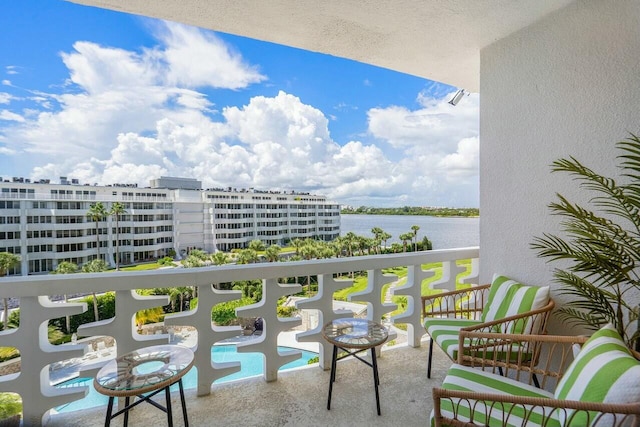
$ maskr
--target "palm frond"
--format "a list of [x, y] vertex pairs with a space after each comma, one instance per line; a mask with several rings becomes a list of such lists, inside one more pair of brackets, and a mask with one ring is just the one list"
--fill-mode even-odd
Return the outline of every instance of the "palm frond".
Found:
[[567, 303], [558, 310], [558, 314], [570, 324], [580, 325], [590, 329], [596, 329], [611, 321], [629, 344], [640, 335], [636, 327], [640, 311], [637, 302], [627, 297], [629, 291], [640, 292], [640, 138], [633, 134], [628, 138], [616, 144], [621, 153], [617, 157], [618, 165], [626, 182], [617, 182], [614, 178], [600, 175], [573, 157], [554, 161], [551, 166], [553, 172], [567, 173], [584, 190], [592, 195], [586, 204], [573, 203], [560, 194], [556, 194], [557, 200], [549, 205], [551, 214], [560, 217], [561, 235], [547, 233], [534, 238], [530, 246], [539, 256], [563, 263], [563, 268], [554, 270], [554, 281], [559, 284], [559, 293], [567, 297]]
[[560, 307], [556, 313], [559, 317], [570, 325], [575, 326], [581, 326], [591, 330], [597, 330], [608, 323], [607, 319], [592, 315], [583, 311], [576, 310], [570, 307]]

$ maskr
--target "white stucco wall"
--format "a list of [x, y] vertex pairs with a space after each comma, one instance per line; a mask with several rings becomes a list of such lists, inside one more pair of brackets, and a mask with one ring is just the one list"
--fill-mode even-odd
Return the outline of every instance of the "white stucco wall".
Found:
[[494, 272], [505, 273], [528, 283], [543, 284], [550, 283], [552, 266], [539, 259], [529, 247], [533, 237], [543, 233], [557, 231], [558, 218], [549, 216], [548, 206], [558, 192], [573, 200], [581, 200], [585, 197], [566, 174], [550, 174], [549, 164], [558, 158], [572, 155], [596, 171], [616, 176], [614, 143], [628, 136], [629, 131], [640, 135], [640, 1], [603, 1], [578, 1], [532, 25], [481, 50], [481, 111], [480, 115], [481, 159], [480, 205], [481, 209], [481, 279], [488, 282]]

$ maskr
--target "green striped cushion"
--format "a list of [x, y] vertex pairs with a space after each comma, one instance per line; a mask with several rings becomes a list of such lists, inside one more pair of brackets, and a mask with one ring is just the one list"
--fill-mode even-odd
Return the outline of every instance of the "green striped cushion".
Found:
[[[478, 325], [481, 322], [465, 319], [431, 318], [425, 320], [424, 325], [426, 330], [432, 338], [452, 360], [456, 361], [458, 356], [459, 344], [459, 332], [461, 328]], [[503, 360], [507, 360], [507, 351], [510, 351], [510, 361], [520, 360], [522, 362], [526, 362], [530, 360], [531, 354], [520, 351], [519, 346], [515, 343], [508, 346], [503, 345], [497, 346], [489, 346], [473, 351], [467, 351], [467, 355], [489, 359]], [[463, 345], [470, 348], [472, 344], [468, 338]]]
[[[488, 298], [480, 319], [485, 322], [501, 319], [541, 308], [548, 304], [549, 300], [549, 287], [526, 286], [504, 276], [495, 274], [489, 292]], [[501, 330], [496, 332], [509, 333], [531, 333], [534, 326], [531, 322], [522, 321], [509, 324], [506, 330]]]
[[449, 356], [453, 360], [457, 359], [458, 344], [459, 344], [458, 338], [460, 329], [471, 326], [477, 325], [481, 322], [473, 320], [448, 318], [427, 318], [424, 322], [424, 326], [430, 336]]
[[[591, 337], [584, 345], [561, 379], [555, 391], [555, 398], [589, 402], [614, 403], [625, 403], [640, 402], [640, 363], [634, 358], [613, 326], [609, 324], [595, 333]], [[587, 414], [580, 412], [575, 414], [571, 424], [576, 426], [587, 425]], [[568, 410], [567, 417], [572, 415]]]
[[[470, 407], [475, 407], [473, 421], [479, 425], [502, 426], [537, 426], [543, 424], [543, 408], [525, 408], [519, 405], [515, 405], [496, 403], [492, 407], [473, 401], [453, 399], [459, 407], [452, 405], [452, 401], [444, 398], [441, 402], [441, 411], [444, 417], [454, 418], [453, 413], [457, 414], [455, 418], [462, 421], [470, 422]], [[519, 381], [486, 372], [470, 367], [453, 364], [449, 370], [441, 387], [445, 389], [497, 394], [505, 394], [517, 396], [544, 398], [553, 398], [551, 393]], [[554, 412], [551, 419], [547, 420], [546, 426], [553, 427], [560, 425]], [[546, 408], [546, 414], [550, 412], [549, 408]]]

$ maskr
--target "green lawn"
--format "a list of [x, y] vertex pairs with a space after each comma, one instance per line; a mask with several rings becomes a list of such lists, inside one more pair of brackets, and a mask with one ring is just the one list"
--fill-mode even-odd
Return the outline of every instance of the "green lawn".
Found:
[[[154, 270], [158, 269], [163, 266], [155, 262], [151, 263], [139, 264], [134, 266], [120, 267], [120, 271], [141, 271]], [[112, 270], [108, 270], [111, 271], [117, 271], [114, 269]]]
[[[442, 278], [442, 263], [432, 263], [430, 264], [423, 264], [422, 267], [424, 270], [433, 269], [435, 273], [433, 277], [424, 280], [421, 285], [421, 295], [430, 295], [441, 291], [430, 289], [430, 284]], [[342, 289], [334, 293], [334, 299], [347, 301], [348, 295], [365, 290], [367, 285], [367, 276], [357, 276], [354, 281], [354, 285], [348, 288]], [[398, 276], [399, 285], [405, 284], [407, 273], [407, 267], [395, 267], [388, 269], [384, 269], [382, 273], [389, 274], [394, 274]], [[459, 282], [459, 278], [468, 275], [471, 269], [471, 260], [460, 260], [457, 264], [465, 267], [465, 271], [458, 275], [456, 287], [459, 288], [467, 286]], [[383, 296], [386, 291], [388, 284], [383, 289]], [[350, 277], [344, 276], [345, 279]]]

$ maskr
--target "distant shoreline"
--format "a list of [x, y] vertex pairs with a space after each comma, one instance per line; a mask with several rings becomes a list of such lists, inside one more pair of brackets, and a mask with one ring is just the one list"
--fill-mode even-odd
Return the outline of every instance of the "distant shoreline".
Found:
[[373, 213], [351, 212], [341, 212], [341, 215], [357, 215], [380, 216], [386, 215], [407, 216], [428, 216], [450, 218], [479, 218], [481, 215], [455, 215], [435, 214], [431, 214], [423, 213], [425, 214], [409, 213]]
[[451, 208], [429, 207], [413, 207], [407, 206], [403, 207], [385, 208], [369, 207], [364, 206], [356, 208], [349, 207], [341, 209], [341, 215], [384, 215], [407, 216], [422, 216], [462, 218], [469, 218], [474, 217], [476, 218], [480, 216], [479, 208]]

